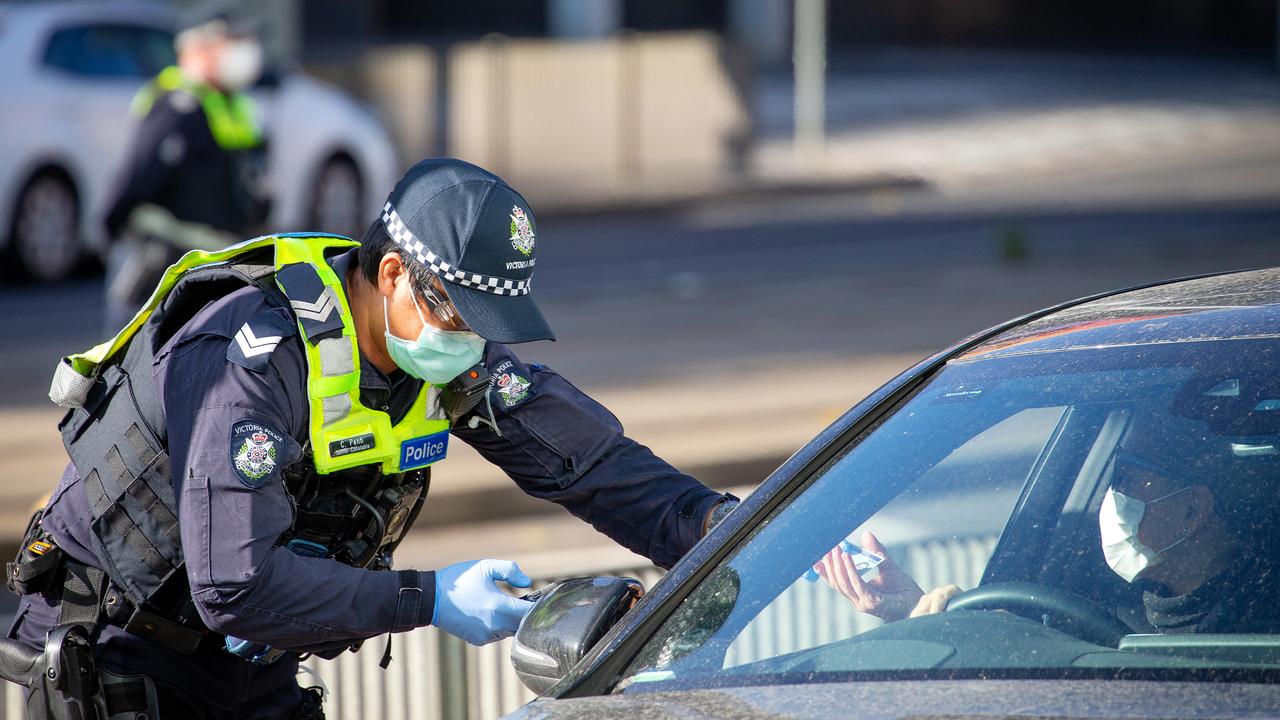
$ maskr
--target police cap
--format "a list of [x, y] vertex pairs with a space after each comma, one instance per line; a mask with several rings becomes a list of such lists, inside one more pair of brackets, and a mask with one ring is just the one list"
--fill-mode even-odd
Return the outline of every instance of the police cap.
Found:
[[426, 266], [446, 283], [444, 287], [466, 324], [487, 341], [516, 343], [555, 338], [548, 324], [530, 296], [530, 282], [536, 263], [537, 225], [528, 202], [498, 176], [456, 158], [425, 159], [411, 167], [389, 195], [380, 217], [388, 234], [407, 256]]

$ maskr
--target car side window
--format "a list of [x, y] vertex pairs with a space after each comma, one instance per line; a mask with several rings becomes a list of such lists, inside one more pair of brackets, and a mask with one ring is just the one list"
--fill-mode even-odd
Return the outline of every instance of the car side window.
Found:
[[48, 67], [82, 77], [131, 79], [144, 80], [154, 75], [175, 60], [171, 34], [151, 27], [117, 24], [89, 24], [61, 28], [50, 36], [42, 61]]
[[[887, 552], [873, 554], [871, 561], [883, 554], [921, 588], [928, 589], [953, 583], [967, 589], [976, 586], [1031, 469], [1063, 415], [1064, 406], [1025, 409], [997, 423], [964, 442], [848, 536], [849, 545], [864, 548], [869, 531]], [[841, 593], [841, 583], [810, 575], [799, 580], [761, 612], [731, 644], [725, 658], [726, 668], [851, 637], [883, 624], [881, 617], [909, 613], [912, 607], [893, 608], [893, 591], [874, 590], [878, 597], [865, 599]]]

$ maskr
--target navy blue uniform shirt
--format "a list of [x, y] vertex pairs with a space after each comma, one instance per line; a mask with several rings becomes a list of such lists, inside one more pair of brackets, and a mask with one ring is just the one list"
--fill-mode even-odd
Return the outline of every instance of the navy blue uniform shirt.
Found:
[[[279, 476], [282, 469], [299, 460], [309, 430], [304, 341], [257, 288], [243, 288], [204, 308], [155, 355], [154, 371], [162, 392], [188, 580], [202, 620], [214, 631], [290, 649], [309, 650], [337, 647], [384, 633], [430, 624], [434, 605], [434, 572], [422, 572], [422, 592], [401, 592], [398, 573], [352, 568], [330, 559], [301, 557], [275, 544], [293, 522], [294, 508]], [[476, 413], [496, 421], [497, 429], [466, 416], [456, 423], [452, 433], [504, 470], [525, 493], [556, 502], [621, 544], [663, 566], [670, 566], [701, 538], [704, 518], [721, 496], [677, 470], [628, 437], [612, 414], [546, 366], [523, 364], [508, 347], [490, 343], [484, 360], [495, 378], [488, 400]], [[281, 671], [257, 668], [224, 652], [217, 658], [186, 658], [110, 626], [103, 632], [101, 649], [106, 665], [148, 674], [181, 687], [199, 679], [214, 691], [234, 677], [276, 677]], [[91, 513], [75, 468], [69, 467], [48, 505], [44, 526], [70, 555], [84, 562], [99, 564], [89, 547]], [[361, 396], [366, 406], [387, 410], [396, 421], [408, 410], [422, 385], [398, 370], [389, 378], [361, 359]], [[239, 430], [247, 424], [266, 428], [275, 453], [266, 476], [257, 479], [236, 464]], [[56, 618], [56, 610], [38, 595], [25, 598], [12, 634], [37, 647]], [[247, 325], [260, 343], [274, 331], [281, 338], [266, 362], [247, 362], [234, 337]], [[354, 262], [353, 250], [332, 261], [341, 278]], [[435, 471], [448, 472], [447, 458]]]

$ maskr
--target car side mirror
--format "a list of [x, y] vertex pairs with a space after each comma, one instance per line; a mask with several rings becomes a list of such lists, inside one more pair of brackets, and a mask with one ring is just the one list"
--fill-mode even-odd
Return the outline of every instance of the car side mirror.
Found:
[[510, 657], [517, 676], [526, 687], [538, 694], [542, 694], [556, 684], [635, 603], [643, 593], [643, 588], [637, 579], [607, 576], [575, 578], [551, 585], [527, 597], [537, 602], [522, 621], [515, 635]]

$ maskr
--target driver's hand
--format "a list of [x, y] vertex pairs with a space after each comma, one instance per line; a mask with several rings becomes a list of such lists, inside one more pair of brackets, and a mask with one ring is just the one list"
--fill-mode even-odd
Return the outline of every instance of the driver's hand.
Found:
[[909, 614], [912, 618], [944, 612], [950, 599], [962, 591], [959, 587], [953, 584], [935, 588], [921, 597], [915, 607]]
[[864, 581], [856, 570], [852, 556], [837, 546], [827, 553], [814, 568], [826, 583], [847, 598], [858, 611], [878, 617], [889, 622], [900, 620], [916, 614], [913, 608], [918, 608], [926, 597], [915, 581], [890, 558], [883, 546], [869, 530], [862, 534], [862, 547], [883, 557], [884, 561], [878, 565], [879, 576]]

